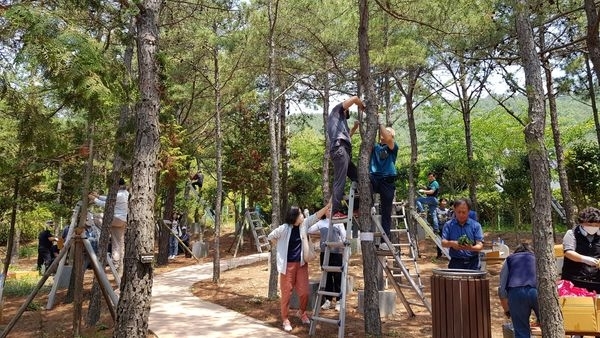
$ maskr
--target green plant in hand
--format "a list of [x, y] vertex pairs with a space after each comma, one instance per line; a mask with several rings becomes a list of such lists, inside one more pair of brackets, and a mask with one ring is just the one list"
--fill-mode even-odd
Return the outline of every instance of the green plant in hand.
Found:
[[470, 238], [468, 238], [466, 234], [464, 234], [458, 238], [458, 244], [462, 246], [469, 245], [469, 246], [473, 245], [473, 243]]

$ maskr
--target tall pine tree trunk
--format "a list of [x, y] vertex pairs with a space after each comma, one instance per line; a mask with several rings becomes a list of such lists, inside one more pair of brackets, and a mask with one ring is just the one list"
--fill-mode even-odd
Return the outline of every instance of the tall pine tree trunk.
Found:
[[[330, 199], [331, 195], [329, 177], [330, 153], [329, 155], [330, 143], [328, 133], [325, 133], [325, 142], [323, 155], [322, 170], [322, 189], [324, 201], [328, 201]], [[323, 121], [323, 130], [327, 130], [327, 123], [329, 112], [330, 86], [328, 77], [326, 72], [323, 76], [323, 109], [322, 113]]]
[[[373, 204], [372, 197], [369, 193], [370, 189], [369, 171], [368, 173], [370, 155], [374, 144], [378, 125], [376, 116], [378, 109], [375, 100], [375, 95], [372, 78], [370, 72], [369, 45], [369, 8], [367, 0], [359, 0], [359, 17], [358, 40], [360, 64], [359, 74], [361, 86], [367, 99], [366, 128], [361, 128], [361, 142], [358, 169], [359, 190], [361, 194], [360, 213], [361, 232], [375, 232], [374, 222], [370, 218], [370, 208]], [[364, 299], [364, 307], [365, 333], [369, 335], [380, 336], [382, 331], [379, 307], [379, 292], [378, 288], [380, 275], [377, 270], [379, 265], [373, 241], [361, 241], [361, 247], [363, 255]]]
[[588, 58], [587, 53], [585, 59], [586, 67], [586, 71], [588, 83], [588, 87], [590, 98], [592, 111], [597, 139], [598, 144], [600, 147], [600, 121], [596, 102], [595, 89], [592, 72], [590, 67]]
[[[415, 117], [414, 110], [415, 105], [414, 100], [414, 92], [422, 69], [418, 67], [415, 67], [408, 70], [406, 76], [407, 82], [404, 86], [399, 77], [395, 76], [397, 85], [405, 100], [405, 105], [410, 144], [410, 156], [408, 172], [408, 201], [409, 209], [414, 209], [416, 202], [417, 185], [416, 181], [418, 177], [417, 165], [418, 155], [418, 142], [417, 138]], [[418, 226], [415, 220], [411, 217], [409, 217], [409, 233], [413, 236], [415, 241], [417, 240], [416, 235], [418, 232]]]
[[461, 101], [461, 111], [463, 120], [465, 141], [466, 152], [468, 171], [468, 175], [469, 197], [471, 201], [471, 208], [476, 211], [478, 210], [477, 191], [477, 180], [476, 169], [474, 163], [474, 155], [471, 122], [471, 107], [470, 97], [468, 90], [468, 86], [466, 82], [467, 75], [466, 72], [464, 59], [461, 59], [459, 67], [460, 76], [459, 80]]
[[[286, 128], [286, 115], [287, 111], [285, 103], [286, 103], [285, 95], [281, 95], [278, 101], [279, 107], [279, 123], [281, 167], [281, 202], [282, 218], [285, 218], [284, 214], [289, 207], [288, 177], [289, 173], [290, 159], [287, 139], [288, 134]], [[282, 84], [280, 88], [286, 88]]]
[[[561, 190], [561, 194], [563, 201], [562, 205], [565, 212], [567, 227], [572, 229], [575, 225], [575, 208], [574, 203], [571, 197], [565, 166], [564, 153], [558, 119], [557, 107], [552, 75], [552, 71], [548, 56], [543, 59], [542, 65], [544, 69], [546, 88], [548, 97], [549, 111], [551, 119], [551, 127], [553, 136], [555, 152], [556, 152], [557, 169]], [[540, 39], [541, 46], [545, 46], [544, 32], [543, 28], [540, 32]]]
[[586, 42], [587, 48], [589, 52], [589, 57], [592, 62], [594, 71], [597, 79], [600, 79], [600, 37], [599, 33], [600, 23], [600, 18], [598, 14], [598, 10], [597, 6], [596, 1], [592, 0], [584, 0], [584, 7], [586, 15], [587, 21], [587, 27]]
[[[107, 258], [108, 244], [110, 240], [109, 233], [110, 235], [109, 226], [113, 220], [116, 197], [119, 187], [118, 181], [123, 175], [123, 170], [126, 165], [126, 155], [122, 153], [131, 146], [131, 140], [127, 137], [128, 133], [126, 128], [130, 124], [132, 116], [129, 93], [130, 89], [130, 76], [133, 74], [132, 69], [132, 63], [134, 48], [134, 29], [135, 29], [131, 18], [128, 25], [129, 31], [125, 42], [126, 46], [123, 58], [124, 66], [127, 71], [127, 75], [123, 77], [122, 87], [127, 96], [123, 98], [125, 102], [121, 105], [118, 124], [115, 139], [113, 166], [109, 178], [109, 187], [106, 204], [103, 211], [104, 211], [98, 247], [99, 252], [98, 256], [100, 267], [106, 266]], [[86, 323], [88, 327], [94, 326], [100, 319], [102, 309], [101, 306], [103, 299], [98, 281], [95, 279], [91, 290]]]
[[159, 42], [159, 15], [164, 1], [158, 0], [143, 0], [138, 5], [139, 13], [136, 20], [137, 28], [138, 67], [139, 73], [138, 85], [140, 94], [140, 101], [138, 105], [136, 124], [137, 129], [133, 160], [131, 192], [125, 244], [124, 271], [119, 302], [117, 309], [117, 317], [113, 337], [134, 337], [143, 338], [147, 336], [153, 277], [152, 263], [142, 262], [141, 255], [154, 255], [154, 207], [156, 192], [156, 176], [158, 171], [157, 162], [160, 145], [159, 134], [159, 121], [160, 99], [158, 66], [157, 57]]
[[524, 70], [527, 90], [529, 123], [525, 127], [525, 141], [527, 146], [531, 173], [531, 184], [533, 195], [533, 205], [531, 214], [533, 242], [536, 259], [538, 286], [538, 298], [541, 315], [541, 325], [544, 337], [553, 338], [564, 338], [564, 328], [562, 324], [562, 315], [560, 311], [555, 281], [556, 272], [553, 250], [554, 245], [551, 215], [551, 195], [548, 157], [544, 141], [545, 115], [545, 103], [540, 61], [537, 54], [530, 20], [529, 5], [528, 0], [518, 0], [515, 7], [518, 44], [521, 61]]
[[[215, 124], [216, 140], [215, 151], [217, 178], [217, 190], [215, 200], [215, 235], [214, 246], [213, 269], [213, 283], [219, 283], [220, 279], [220, 238], [222, 218], [223, 188], [222, 151], [223, 140], [221, 120], [221, 102], [220, 79], [218, 56], [219, 49], [215, 44], [213, 57], [214, 65], [214, 77], [213, 81], [215, 105]], [[217, 28], [215, 23], [213, 33], [217, 34]]]
[[[269, 0], [268, 6], [269, 26], [268, 46], [269, 46], [268, 56], [269, 100], [269, 125], [271, 160], [271, 181], [272, 219], [271, 228], [277, 227], [281, 224], [280, 189], [279, 166], [279, 140], [277, 139], [278, 131], [277, 104], [275, 100], [276, 96], [276, 75], [275, 73], [276, 65], [275, 30], [277, 21], [279, 0]], [[276, 260], [276, 250], [271, 250], [270, 257], [270, 269], [268, 295], [269, 300], [277, 297], [278, 274]]]

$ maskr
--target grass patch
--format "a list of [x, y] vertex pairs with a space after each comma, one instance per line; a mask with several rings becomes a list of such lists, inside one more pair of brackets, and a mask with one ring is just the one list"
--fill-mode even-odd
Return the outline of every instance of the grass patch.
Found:
[[20, 247], [19, 250], [19, 257], [27, 257], [25, 258], [37, 257], [37, 251], [38, 247], [36, 243], [32, 244], [26, 245]]
[[29, 303], [26, 309], [26, 311], [38, 311], [42, 310], [42, 305], [36, 302], [37, 301], [33, 301]]
[[[3, 292], [4, 297], [17, 297], [26, 296], [30, 294], [35, 288], [39, 281], [39, 278], [27, 277], [20, 279], [10, 279], [6, 280]], [[43, 286], [40, 292], [49, 292], [50, 286]]]

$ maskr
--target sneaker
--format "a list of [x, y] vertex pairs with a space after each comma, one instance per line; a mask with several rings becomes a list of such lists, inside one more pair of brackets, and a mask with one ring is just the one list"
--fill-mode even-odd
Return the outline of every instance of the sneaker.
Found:
[[307, 315], [306, 313], [303, 313], [301, 317], [300, 317], [303, 324], [310, 324], [310, 320]]
[[286, 319], [287, 320], [283, 321], [283, 327], [284, 331], [289, 332], [293, 331], [292, 330], [292, 327], [290, 321]]
[[330, 309], [331, 308], [331, 304], [330, 300], [325, 300], [325, 301], [321, 307], [321, 309], [326, 310]]
[[380, 250], [388, 251], [390, 250], [387, 244], [388, 243], [383, 242], [381, 244], [380, 242], [379, 249]]
[[338, 301], [335, 306], [335, 310], [339, 312], [341, 307], [341, 305]]
[[344, 219], [348, 217], [347, 215], [343, 213], [338, 211], [338, 212], [335, 213], [332, 217], [333, 220], [337, 220]]

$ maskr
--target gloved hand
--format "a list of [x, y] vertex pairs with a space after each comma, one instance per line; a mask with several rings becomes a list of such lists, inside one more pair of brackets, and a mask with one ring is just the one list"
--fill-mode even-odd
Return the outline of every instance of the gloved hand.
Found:
[[423, 193], [426, 191], [423, 189], [419, 189], [418, 191], [419, 193]]
[[582, 256], [582, 262], [590, 266], [596, 267], [598, 263], [598, 259], [592, 257], [586, 256]]

